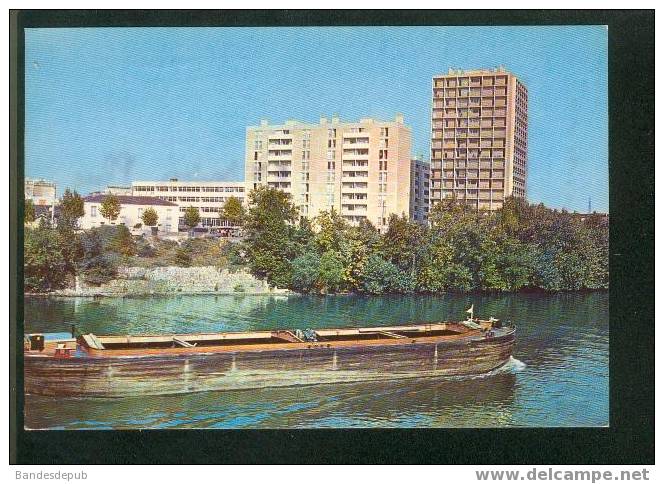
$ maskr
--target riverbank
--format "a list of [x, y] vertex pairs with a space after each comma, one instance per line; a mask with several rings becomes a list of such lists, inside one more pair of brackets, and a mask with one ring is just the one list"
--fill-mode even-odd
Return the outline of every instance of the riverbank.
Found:
[[270, 287], [267, 283], [254, 277], [247, 270], [231, 271], [212, 266], [194, 267], [182, 267], [169, 266], [152, 268], [136, 267], [120, 267], [116, 278], [100, 286], [87, 285], [78, 277], [75, 286], [43, 294], [39, 293], [29, 294], [36, 296], [42, 295], [66, 297], [95, 297], [99, 296], [116, 297], [148, 296], [153, 295], [202, 294], [244, 294], [249, 295], [290, 294], [288, 290]]

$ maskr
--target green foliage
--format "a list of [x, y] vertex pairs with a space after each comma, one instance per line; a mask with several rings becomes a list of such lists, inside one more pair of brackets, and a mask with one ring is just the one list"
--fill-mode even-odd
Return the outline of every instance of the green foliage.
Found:
[[141, 218], [142, 222], [147, 226], [152, 227], [156, 226], [158, 223], [158, 215], [155, 209], [150, 207], [143, 211]]
[[319, 277], [321, 260], [316, 250], [309, 250], [292, 261], [292, 278], [291, 287], [295, 290], [303, 293], [316, 292]]
[[[608, 267], [609, 226], [607, 217], [597, 215], [583, 216], [548, 209], [542, 205], [530, 205], [523, 200], [507, 199], [502, 210], [492, 213], [473, 212], [454, 199], [439, 202], [431, 211], [429, 227], [409, 221], [405, 216], [391, 216], [387, 230], [383, 235], [367, 220], [354, 227], [333, 210], [322, 212], [312, 221], [300, 217], [287, 193], [267, 187], [260, 187], [249, 194], [250, 206], [244, 218], [245, 241], [232, 243], [213, 238], [189, 239], [182, 243], [142, 237], [135, 241], [125, 226], [107, 225], [78, 234], [74, 224], [60, 222], [54, 230], [48, 220], [41, 220], [38, 228], [25, 230], [25, 284], [28, 291], [48, 291], [66, 286], [78, 272], [88, 284], [101, 284], [116, 277], [118, 264], [150, 266], [210, 266], [233, 268], [248, 267], [252, 273], [275, 287], [290, 288], [303, 293], [359, 292], [373, 294], [418, 292], [515, 291], [526, 289], [554, 291], [608, 289]], [[189, 227], [198, 223], [198, 210], [190, 209]], [[74, 192], [68, 197], [73, 207], [76, 196]]]
[[61, 246], [61, 242], [56, 231], [49, 228], [39, 228], [35, 229], [26, 229], [24, 243], [24, 283], [26, 291], [35, 292], [43, 292], [61, 288], [66, 286], [68, 262]]
[[78, 219], [84, 216], [84, 202], [81, 196], [75, 191], [72, 192], [68, 187], [64, 192], [60, 202], [60, 214], [58, 220], [58, 226], [74, 229], [78, 227]]
[[35, 212], [35, 207], [32, 199], [25, 199], [24, 208], [24, 223], [28, 224], [34, 222], [36, 217]]
[[177, 266], [184, 267], [190, 267], [192, 263], [192, 256], [191, 249], [187, 246], [183, 245], [183, 246], [177, 248], [175, 252], [175, 262]]
[[198, 209], [192, 206], [186, 208], [183, 215], [183, 221], [185, 225], [191, 230], [197, 226], [200, 222], [200, 214]]
[[107, 247], [114, 231], [114, 227], [103, 227], [98, 229], [94, 229], [87, 231], [82, 234], [80, 239], [82, 254], [78, 264], [78, 270], [84, 281], [88, 284], [98, 286], [112, 280], [117, 274], [117, 256], [108, 251]]
[[447, 199], [432, 207], [429, 227], [409, 221], [407, 217], [391, 215], [386, 233], [381, 235], [368, 220], [352, 227], [334, 210], [321, 212], [311, 224], [302, 221], [294, 227], [293, 208], [287, 195], [263, 187], [254, 194], [247, 227], [247, 259], [255, 275], [265, 278], [272, 284], [302, 292], [328, 292], [351, 291], [377, 294], [419, 292], [516, 291], [527, 288], [537, 288], [550, 291], [600, 289], [608, 289], [608, 219], [601, 216], [586, 217], [548, 209], [542, 205], [531, 205], [520, 199], [507, 199], [502, 210], [492, 213], [472, 211], [455, 199]]
[[273, 287], [288, 287], [292, 280], [292, 271], [291, 262], [301, 251], [294, 242], [298, 230], [295, 225], [297, 218], [297, 211], [291, 202], [290, 195], [280, 190], [264, 186], [260, 186], [249, 193], [249, 201], [250, 205], [245, 223], [246, 238], [243, 244], [252, 274], [267, 281]]
[[411, 292], [414, 286], [413, 281], [410, 275], [401, 270], [393, 263], [382, 258], [381, 256], [374, 254], [368, 258], [361, 274], [360, 289], [364, 292], [372, 294], [380, 294], [392, 292]]
[[132, 237], [128, 228], [123, 225], [112, 227], [115, 229], [115, 233], [112, 237], [107, 247], [112, 251], [120, 255], [127, 256], [133, 256], [136, 252], [136, 244]]
[[319, 274], [319, 286], [323, 292], [337, 292], [343, 287], [344, 273], [344, 265], [340, 255], [334, 251], [330, 250], [322, 254], [320, 259]]
[[118, 217], [120, 213], [121, 205], [119, 199], [114, 195], [110, 194], [105, 196], [100, 206], [100, 212], [102, 216], [111, 222], [115, 221]]
[[225, 219], [235, 226], [241, 226], [244, 222], [246, 212], [243, 206], [241, 201], [236, 197], [230, 196], [224, 204], [221, 213], [221, 217]]

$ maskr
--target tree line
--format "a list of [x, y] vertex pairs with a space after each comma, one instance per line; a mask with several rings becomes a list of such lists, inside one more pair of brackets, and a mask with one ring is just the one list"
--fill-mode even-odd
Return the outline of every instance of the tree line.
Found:
[[243, 255], [252, 273], [273, 286], [290, 288], [298, 292], [319, 293], [353, 292], [374, 294], [391, 293], [543, 290], [552, 291], [608, 289], [608, 218], [595, 214], [585, 216], [549, 209], [542, 204], [532, 205], [521, 199], [509, 198], [501, 210], [489, 213], [476, 211], [453, 199], [440, 201], [431, 209], [428, 226], [411, 221], [405, 216], [391, 215], [386, 233], [380, 233], [367, 219], [352, 227], [334, 210], [322, 212], [312, 220], [300, 218], [287, 193], [266, 187], [260, 187], [250, 193], [250, 207], [244, 221]]
[[[78, 230], [77, 219], [83, 215], [83, 200], [77, 193], [66, 190], [62, 198], [57, 226], [42, 218], [37, 228], [26, 227], [24, 245], [24, 277], [26, 291], [45, 292], [72, 285], [73, 278], [79, 274], [87, 284], [100, 284], [115, 277], [118, 265], [135, 256], [148, 265], [161, 259], [176, 265], [189, 266], [195, 253], [207, 262], [219, 259], [218, 266], [246, 267], [252, 274], [273, 286], [305, 293], [332, 293], [351, 292], [373, 294], [393, 293], [544, 290], [549, 291], [608, 289], [608, 218], [594, 214], [584, 216], [530, 204], [521, 199], [508, 198], [501, 210], [489, 213], [475, 211], [452, 199], [437, 203], [430, 212], [428, 225], [412, 222], [405, 216], [391, 215], [386, 232], [380, 233], [367, 219], [353, 227], [334, 210], [324, 211], [311, 220], [300, 216], [289, 195], [279, 190], [262, 186], [249, 193], [249, 206], [246, 210], [238, 199], [230, 198], [222, 210], [222, 216], [243, 227], [244, 239], [238, 242], [227, 242], [222, 251], [214, 244], [196, 244], [188, 240], [174, 248], [156, 238], [136, 240], [124, 225], [106, 226], [84, 231]], [[120, 214], [112, 195], [103, 201], [100, 212], [110, 220]], [[201, 221], [197, 209], [190, 207], [183, 214], [184, 223], [191, 229]], [[148, 209], [142, 213], [145, 226], [157, 226], [157, 212]]]

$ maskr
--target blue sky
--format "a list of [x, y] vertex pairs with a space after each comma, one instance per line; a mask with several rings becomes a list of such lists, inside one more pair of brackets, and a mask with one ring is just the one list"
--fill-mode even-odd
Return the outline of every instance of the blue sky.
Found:
[[413, 132], [413, 154], [429, 154], [431, 77], [452, 67], [465, 68], [504, 66], [521, 78], [529, 91], [529, 133], [528, 200], [585, 212], [591, 196], [593, 210], [608, 211], [607, 29], [602, 26], [567, 27], [469, 27], [231, 28], [150, 28], [26, 29], [26, 117], [25, 136], [26, 176], [55, 179], [60, 193], [67, 186], [83, 193], [140, 179], [212, 179], [243, 180], [245, 127], [266, 118], [275, 123], [290, 119], [317, 122], [320, 116], [338, 113], [343, 120], [354, 120], [367, 116], [390, 119], [400, 111]]

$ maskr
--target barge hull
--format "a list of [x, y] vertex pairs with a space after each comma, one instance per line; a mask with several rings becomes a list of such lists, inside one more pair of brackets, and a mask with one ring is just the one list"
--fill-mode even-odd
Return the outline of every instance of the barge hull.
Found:
[[515, 338], [513, 332], [494, 338], [481, 338], [442, 342], [409, 342], [397, 345], [365, 346], [314, 345], [298, 349], [143, 357], [81, 357], [66, 359], [32, 357], [25, 359], [24, 378], [25, 392], [29, 394], [88, 397], [119, 397], [133, 395], [169, 394], [201, 391], [251, 389], [274, 386], [284, 386], [425, 377], [451, 377], [484, 374], [504, 365], [510, 358]]

